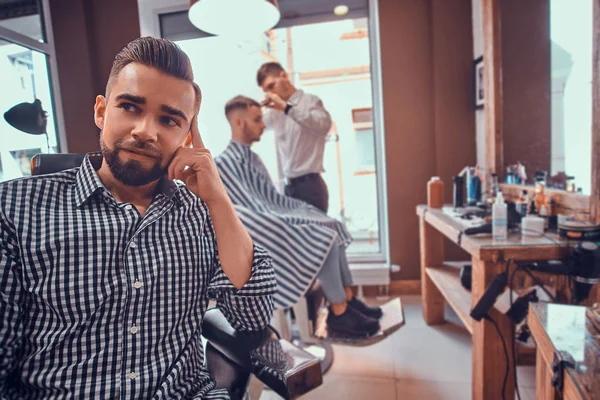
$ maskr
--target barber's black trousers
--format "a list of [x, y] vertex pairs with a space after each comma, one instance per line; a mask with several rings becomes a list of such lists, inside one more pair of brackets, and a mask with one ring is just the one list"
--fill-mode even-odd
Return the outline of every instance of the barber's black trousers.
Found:
[[291, 179], [289, 184], [285, 185], [285, 195], [304, 201], [327, 213], [328, 209], [329, 196], [327, 187], [325, 182], [320, 174], [310, 174]]

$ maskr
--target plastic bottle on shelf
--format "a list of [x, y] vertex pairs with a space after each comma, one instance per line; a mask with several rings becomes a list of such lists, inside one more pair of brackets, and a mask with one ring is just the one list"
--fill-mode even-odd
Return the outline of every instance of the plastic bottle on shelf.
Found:
[[527, 215], [529, 202], [528, 201], [528, 194], [527, 190], [522, 190], [522, 192], [520, 196], [516, 202], [516, 211], [520, 213], [523, 218]]
[[428, 206], [431, 208], [442, 208], [444, 204], [444, 183], [439, 177], [435, 176], [430, 179], [427, 185], [428, 191], [427, 189], [428, 195]]
[[507, 240], [507, 206], [503, 198], [502, 192], [498, 191], [496, 197], [495, 203], [493, 204], [492, 211], [492, 230], [493, 238], [497, 240]]

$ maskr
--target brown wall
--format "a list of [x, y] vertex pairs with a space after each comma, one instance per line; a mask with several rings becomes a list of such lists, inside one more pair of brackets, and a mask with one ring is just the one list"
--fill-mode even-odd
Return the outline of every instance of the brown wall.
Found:
[[114, 57], [127, 43], [140, 35], [137, 0], [52, 0], [50, 4], [58, 68], [66, 134], [69, 152], [87, 152], [99, 149], [98, 132], [93, 120], [93, 106], [96, 95], [103, 93]]
[[502, 83], [503, 101], [503, 144], [505, 165], [511, 165], [519, 161], [526, 166], [529, 177], [532, 178], [536, 170], [545, 170], [550, 172], [551, 152], [551, 86], [550, 70], [551, 66], [550, 39], [550, 17], [549, 0], [502, 0], [501, 6]]
[[[446, 200], [452, 202], [452, 177], [466, 165], [475, 165], [475, 134], [472, 92], [472, 65], [473, 57], [471, 0], [379, 0], [379, 8], [386, 154], [391, 258], [392, 263], [401, 265], [401, 270], [393, 279], [418, 279], [420, 275], [419, 259], [418, 222], [415, 211], [416, 205], [426, 203], [426, 182], [433, 175], [441, 176], [446, 185]], [[465, 259], [464, 254], [448, 244], [448, 259]]]

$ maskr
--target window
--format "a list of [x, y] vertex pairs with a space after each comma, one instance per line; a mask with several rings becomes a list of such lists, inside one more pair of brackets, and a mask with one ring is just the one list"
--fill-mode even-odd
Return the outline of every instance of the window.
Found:
[[364, 108], [362, 109], [356, 109], [352, 110], [352, 117], [355, 133], [355, 138], [356, 168], [355, 175], [360, 175], [375, 174], [375, 159], [374, 136], [372, 116], [372, 108]]
[[[378, 161], [375, 144], [378, 127], [374, 125], [372, 113], [373, 101], [370, 40], [366, 4], [365, 8], [347, 19], [334, 18], [330, 10], [316, 18], [300, 18], [303, 24], [295, 24], [293, 19], [280, 22], [281, 27], [237, 43], [228, 38], [205, 35], [186, 22], [187, 10], [158, 15], [161, 36], [176, 41], [191, 58], [196, 81], [203, 90], [203, 103], [199, 117], [199, 126], [205, 143], [216, 156], [222, 152], [230, 140], [230, 128], [223, 114], [224, 103], [236, 95], [241, 94], [260, 100], [265, 96], [256, 84], [256, 71], [266, 61], [277, 61], [285, 68], [297, 88], [320, 97], [331, 115], [334, 123], [325, 146], [324, 167], [326, 171], [323, 176], [328, 186], [330, 197], [329, 215], [345, 222], [354, 239], [348, 250], [350, 260], [377, 261], [384, 259], [386, 248], [382, 247], [381, 216], [381, 199], [385, 196], [380, 191], [376, 166]], [[273, 133], [267, 131], [253, 148], [262, 158], [274, 181], [281, 183]], [[311, 14], [306, 6], [301, 12]], [[368, 119], [362, 123], [355, 116]]]
[[0, 40], [0, 85], [3, 89], [0, 95], [0, 116], [16, 105], [24, 102], [31, 103], [36, 99], [40, 99], [43, 109], [48, 113], [46, 127], [47, 135], [34, 135], [23, 132], [10, 125], [4, 117], [0, 117], [0, 140], [3, 144], [0, 154], [0, 181], [8, 180], [31, 175], [29, 160], [37, 153], [57, 152], [59, 147], [55, 128], [53, 106], [46, 55], [9, 42]]
[[[28, 0], [0, 2], [0, 89], [0, 141], [2, 145], [0, 149], [0, 181], [31, 175], [30, 160], [36, 153], [58, 152], [60, 148], [57, 135], [56, 105], [52, 89], [52, 83], [56, 77], [56, 71], [50, 69], [48, 59], [54, 56], [54, 49], [46, 30], [50, 25], [49, 18], [45, 17], [42, 11], [48, 1]], [[36, 99], [40, 101], [47, 118], [46, 135], [28, 134], [9, 124], [4, 115], [16, 105], [22, 103], [33, 103]]]

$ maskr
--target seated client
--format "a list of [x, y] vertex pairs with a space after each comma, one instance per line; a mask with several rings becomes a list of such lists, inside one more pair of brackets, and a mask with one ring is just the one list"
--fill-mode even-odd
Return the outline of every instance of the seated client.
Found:
[[260, 104], [254, 100], [243, 96], [236, 96], [225, 105], [225, 114], [231, 126], [232, 140], [224, 152], [214, 159], [222, 180], [240, 218], [255, 242], [268, 250], [272, 256], [278, 288], [275, 300], [275, 308], [286, 308], [294, 304], [307, 290], [317, 276], [330, 306], [327, 324], [329, 329], [344, 335], [371, 335], [379, 330], [379, 319], [382, 313], [380, 308], [368, 306], [354, 296], [350, 288], [352, 281], [345, 250], [351, 239], [344, 225], [305, 202], [280, 194], [272, 182], [267, 170], [259, 156], [251, 150], [252, 143], [259, 141], [265, 128]]

